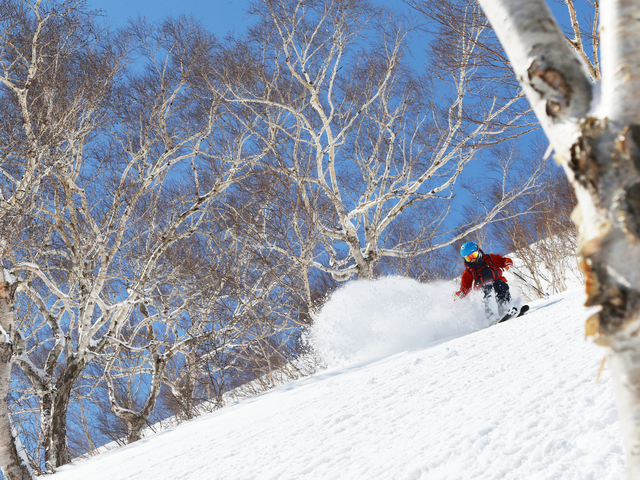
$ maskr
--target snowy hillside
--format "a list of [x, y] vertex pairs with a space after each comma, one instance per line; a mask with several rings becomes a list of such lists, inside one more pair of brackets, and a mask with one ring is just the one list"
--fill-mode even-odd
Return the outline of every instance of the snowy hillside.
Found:
[[625, 475], [621, 438], [607, 368], [597, 384], [595, 380], [604, 352], [583, 339], [583, 326], [588, 314], [579, 288], [533, 304], [531, 314], [488, 328], [476, 300], [452, 302], [450, 285], [422, 285], [407, 279], [390, 278], [368, 283], [351, 283], [337, 292], [324, 309], [313, 339], [329, 364], [328, 370], [241, 402], [130, 445], [63, 468], [53, 480], [288, 479], [397, 479], [401, 480], [476, 479], [622, 479]]

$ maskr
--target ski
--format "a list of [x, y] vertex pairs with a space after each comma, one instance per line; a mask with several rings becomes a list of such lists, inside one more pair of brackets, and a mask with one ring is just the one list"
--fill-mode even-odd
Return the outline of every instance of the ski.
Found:
[[515, 307], [511, 307], [507, 312], [502, 318], [498, 319], [497, 323], [501, 323], [508, 320], [517, 315], [518, 311], [519, 310]]
[[496, 323], [501, 323], [515, 317], [519, 317], [523, 315], [529, 310], [529, 306], [527, 305], [523, 305], [519, 310], [517, 307], [513, 307], [509, 309], [509, 310], [503, 317], [499, 319]]

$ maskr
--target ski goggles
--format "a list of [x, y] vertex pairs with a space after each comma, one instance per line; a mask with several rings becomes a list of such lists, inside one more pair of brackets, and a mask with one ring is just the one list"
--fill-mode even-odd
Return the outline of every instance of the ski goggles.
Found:
[[468, 255], [464, 257], [463, 257], [465, 261], [470, 262], [471, 262], [477, 259], [479, 255], [479, 253], [480, 252], [476, 251]]

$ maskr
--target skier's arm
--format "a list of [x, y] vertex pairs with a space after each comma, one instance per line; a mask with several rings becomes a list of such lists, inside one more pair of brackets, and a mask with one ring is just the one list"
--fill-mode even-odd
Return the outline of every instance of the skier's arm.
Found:
[[455, 293], [461, 298], [467, 295], [471, 289], [473, 284], [473, 276], [466, 268], [462, 275], [461, 279], [460, 294]]
[[508, 270], [511, 265], [513, 265], [513, 261], [510, 258], [501, 256], [496, 254], [490, 254], [491, 259], [494, 265], [499, 268]]

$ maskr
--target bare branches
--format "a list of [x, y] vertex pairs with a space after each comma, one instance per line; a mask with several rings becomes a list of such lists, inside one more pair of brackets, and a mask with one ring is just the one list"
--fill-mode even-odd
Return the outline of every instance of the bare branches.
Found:
[[[431, 253], [487, 225], [519, 215], [519, 211], [504, 213], [509, 205], [536, 189], [539, 171], [516, 177], [511, 157], [487, 172], [486, 191], [474, 192], [479, 215], [470, 222], [452, 225], [449, 217], [473, 160], [487, 157], [483, 150], [532, 130], [517, 87], [504, 72], [504, 55], [488, 37], [487, 21], [471, 3], [455, 10], [456, 19], [439, 10], [436, 19], [456, 31], [433, 45], [433, 60], [424, 76], [413, 71], [407, 62], [409, 25], [402, 18], [364, 2], [255, 1], [256, 23], [245, 36], [218, 40], [194, 20], [180, 17], [156, 26], [140, 22], [117, 34], [97, 29], [78, 8], [45, 10], [44, 3], [26, 3], [6, 19], [27, 25], [19, 43], [11, 35], [1, 38], [0, 98], [8, 113], [0, 124], [2, 138], [0, 178], [7, 225], [20, 226], [18, 239], [7, 239], [21, 315], [19, 334], [13, 335], [20, 412], [41, 422], [28, 433], [42, 442], [32, 455], [38, 468], [52, 470], [71, 459], [66, 440], [69, 407], [87, 446], [101, 443], [88, 432], [84, 401], [112, 407], [108, 417], [119, 426], [107, 435], [137, 440], [159, 407], [188, 419], [206, 399], [216, 408], [227, 390], [252, 381], [264, 386], [301, 371], [288, 363], [308, 352], [301, 337], [326, 293], [351, 276], [371, 279], [384, 259], [406, 259]], [[28, 215], [13, 216], [20, 203], [28, 206]], [[489, 70], [499, 64], [503, 69], [492, 77]], [[127, 69], [134, 53], [138, 63]]]
[[[465, 167], [482, 148], [524, 131], [522, 114], [513, 109], [522, 96], [469, 99], [478, 69], [478, 44], [486, 26], [477, 8], [463, 12], [478, 21], [464, 20], [467, 35], [452, 39], [448, 53], [452, 60], [449, 71], [453, 96], [438, 103], [422, 99], [438, 92], [420, 87], [403, 61], [407, 28], [393, 18], [367, 10], [357, 11], [338, 5], [308, 8], [294, 3], [268, 3], [263, 31], [270, 33], [250, 38], [241, 47], [255, 52], [256, 75], [266, 87], [266, 95], [253, 84], [228, 77], [222, 78], [225, 88], [216, 91], [228, 101], [255, 112], [261, 108], [260, 121], [251, 127], [259, 140], [272, 150], [266, 162], [275, 175], [287, 177], [295, 186], [297, 218], [304, 218], [316, 232], [319, 249], [307, 263], [344, 281], [354, 275], [369, 279], [373, 274], [373, 265], [383, 256], [414, 256], [430, 251], [433, 247], [405, 249], [383, 247], [386, 231], [404, 212], [421, 202], [452, 200], [454, 185]], [[285, 62], [286, 70], [273, 69], [256, 52], [268, 52]], [[372, 49], [360, 48], [360, 36], [370, 35], [377, 43]], [[287, 250], [276, 241], [264, 238], [269, 249], [287, 255]], [[427, 243], [442, 232], [425, 232], [418, 242]], [[350, 19], [349, 30], [345, 30], [346, 17]], [[226, 58], [234, 57], [232, 45]]]
[[[202, 63], [213, 56], [214, 40], [196, 23], [183, 17], [156, 29], [137, 24], [130, 33], [146, 62], [145, 67], [121, 76], [118, 62], [106, 76], [107, 87], [98, 82], [86, 96], [96, 96], [82, 108], [96, 108], [95, 121], [89, 121], [95, 110], [84, 110], [85, 121], [68, 126], [57, 162], [49, 167], [32, 211], [38, 235], [26, 244], [12, 270], [21, 277], [19, 293], [24, 310], [33, 316], [22, 324], [21, 373], [24, 396], [33, 408], [38, 408], [45, 464], [50, 471], [70, 460], [66, 439], [67, 411], [75, 393], [92, 380], [83, 372], [102, 364], [106, 373], [104, 384], [114, 412], [128, 423], [130, 441], [138, 439], [166, 383], [177, 382], [163, 373], [169, 364], [192, 369], [187, 359], [198, 353], [201, 362], [209, 362], [215, 355], [202, 354], [202, 345], [211, 344], [225, 352], [225, 362], [242, 357], [247, 362], [269, 351], [274, 358], [289, 347], [296, 324], [282, 312], [292, 295], [281, 287], [293, 268], [265, 258], [245, 239], [235, 233], [248, 218], [234, 218], [233, 203], [247, 200], [242, 190], [264, 158], [272, 152], [272, 144], [261, 145], [251, 127], [257, 120], [223, 103], [203, 73]], [[124, 407], [117, 391], [119, 365], [125, 356], [135, 363], [127, 375], [134, 386], [151, 378], [149, 395], [138, 409], [134, 402]], [[197, 365], [195, 375], [200, 383], [210, 373]], [[70, 115], [60, 121], [73, 122]], [[101, 52], [109, 58], [112, 50]]]
[[590, 38], [592, 45], [593, 62], [589, 57], [585, 50], [581, 28], [575, 6], [574, 0], [567, 0], [566, 4], [570, 15], [571, 25], [574, 35], [573, 39], [567, 39], [570, 44], [580, 56], [585, 64], [588, 68], [589, 74], [594, 82], [600, 81], [600, 73], [598, 57], [599, 35], [597, 31], [599, 14], [599, 4], [598, 0], [590, 1], [594, 9], [593, 18], [591, 24]]

